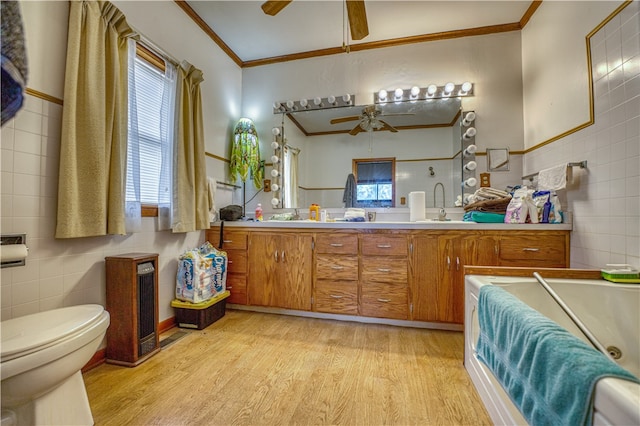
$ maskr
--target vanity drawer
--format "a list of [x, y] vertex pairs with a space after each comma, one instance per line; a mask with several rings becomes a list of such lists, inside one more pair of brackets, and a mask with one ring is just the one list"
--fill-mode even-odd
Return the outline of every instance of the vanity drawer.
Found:
[[226, 289], [231, 293], [227, 301], [229, 303], [247, 305], [246, 279], [246, 275], [242, 274], [228, 274], [226, 281]]
[[318, 280], [316, 284], [314, 302], [314, 311], [320, 312], [353, 315], [357, 315], [358, 311], [357, 296], [357, 281], [326, 281]]
[[341, 280], [349, 280], [358, 281], [358, 256], [340, 256], [325, 254], [318, 254], [316, 257], [316, 276], [318, 279]]
[[565, 259], [566, 248], [565, 245], [565, 237], [562, 235], [528, 236], [523, 236], [503, 238], [500, 241], [499, 257], [501, 266], [544, 266], [567, 267]]
[[227, 255], [228, 259], [228, 273], [247, 273], [247, 254], [245, 250], [226, 250]]
[[382, 255], [391, 256], [406, 256], [408, 252], [407, 247], [407, 240], [405, 236], [391, 235], [363, 235], [361, 239], [361, 254], [365, 256], [378, 256]]
[[316, 235], [315, 249], [317, 253], [325, 253], [344, 254], [357, 255], [358, 249], [358, 239], [357, 235], [325, 234]]
[[[247, 249], [247, 232], [229, 231], [225, 230], [224, 233], [222, 250], [241, 249]], [[214, 235], [212, 244], [218, 248], [219, 242], [219, 235]]]
[[408, 291], [406, 286], [402, 287], [392, 286], [380, 283], [367, 283], [362, 284], [360, 303], [360, 314], [364, 316], [397, 319], [408, 319]]
[[400, 286], [407, 286], [408, 272], [408, 262], [406, 258], [374, 257], [362, 257], [362, 269], [361, 276], [363, 281], [369, 281], [374, 282], [396, 284]]

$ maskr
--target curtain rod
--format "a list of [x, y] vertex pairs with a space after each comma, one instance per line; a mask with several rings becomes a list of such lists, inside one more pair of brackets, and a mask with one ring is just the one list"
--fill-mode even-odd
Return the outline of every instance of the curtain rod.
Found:
[[181, 62], [176, 59], [172, 56], [167, 53], [164, 49], [160, 47], [155, 43], [148, 37], [136, 28], [132, 26], [131, 27], [139, 37], [137, 41], [145, 46], [151, 50], [163, 59], [173, 64], [174, 66], [179, 67]]
[[297, 153], [301, 152], [300, 151], [300, 149], [287, 144], [285, 144], [284, 147], [292, 150], [296, 152]]

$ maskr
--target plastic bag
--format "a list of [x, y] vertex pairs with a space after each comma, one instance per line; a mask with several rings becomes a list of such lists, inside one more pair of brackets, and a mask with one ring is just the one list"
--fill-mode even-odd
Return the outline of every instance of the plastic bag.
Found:
[[523, 186], [515, 191], [512, 198], [507, 207], [504, 223], [515, 223], [519, 224], [526, 223], [528, 218], [531, 223], [538, 223], [538, 219], [536, 207], [532, 197], [534, 191]]
[[201, 247], [184, 252], [178, 259], [178, 268], [176, 280], [176, 298], [180, 300], [196, 303], [205, 301], [226, 290], [227, 256], [226, 252], [217, 249], [207, 241]]

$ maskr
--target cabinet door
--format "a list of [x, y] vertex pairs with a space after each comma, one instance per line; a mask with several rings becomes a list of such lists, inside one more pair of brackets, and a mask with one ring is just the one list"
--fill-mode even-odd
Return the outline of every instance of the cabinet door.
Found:
[[247, 297], [249, 305], [267, 306], [276, 306], [278, 274], [280, 261], [280, 254], [278, 244], [279, 240], [279, 236], [275, 234], [263, 233], [252, 233], [250, 236], [248, 254], [248, 268], [249, 274], [247, 288]]
[[412, 281], [412, 319], [419, 321], [438, 321], [438, 307], [437, 298], [439, 281], [438, 266], [438, 235], [432, 236], [417, 236], [413, 238], [413, 254], [411, 263], [413, 280]]
[[312, 235], [281, 234], [278, 246], [280, 250], [278, 258], [278, 271], [279, 277], [276, 289], [276, 306], [284, 308], [300, 310], [311, 310], [312, 242]]

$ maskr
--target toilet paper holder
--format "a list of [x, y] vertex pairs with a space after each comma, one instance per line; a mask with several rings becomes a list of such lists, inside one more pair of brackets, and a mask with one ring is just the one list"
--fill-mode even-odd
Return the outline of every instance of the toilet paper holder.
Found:
[[[26, 234], [6, 234], [4, 235], [0, 235], [0, 246], [19, 245], [26, 245]], [[26, 259], [19, 259], [21, 260], [1, 261], [0, 264], [0, 268], [12, 267], [17, 266], [24, 266], [26, 263]]]

